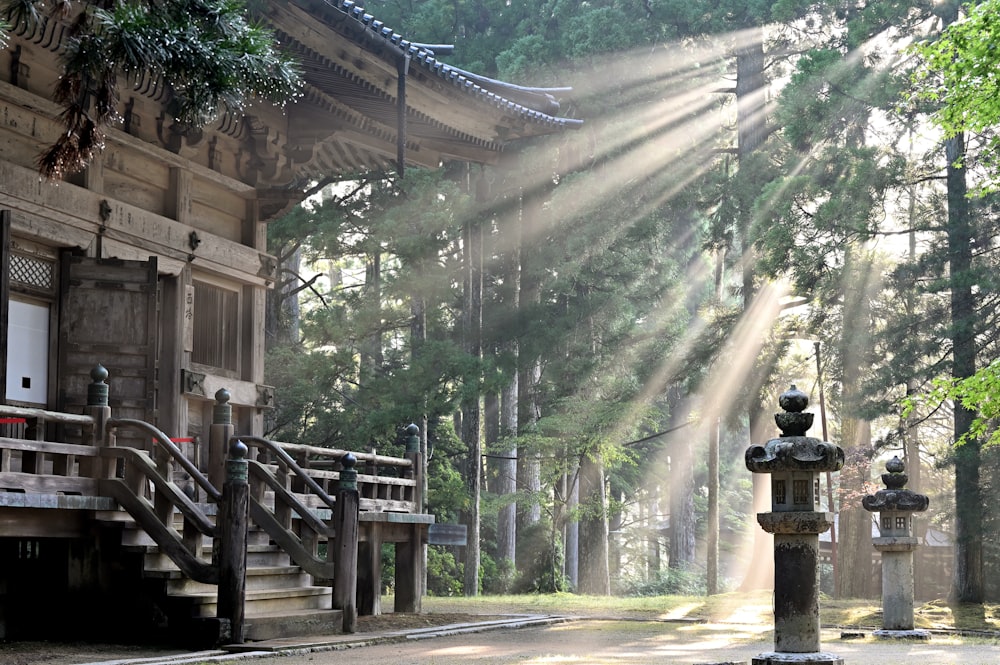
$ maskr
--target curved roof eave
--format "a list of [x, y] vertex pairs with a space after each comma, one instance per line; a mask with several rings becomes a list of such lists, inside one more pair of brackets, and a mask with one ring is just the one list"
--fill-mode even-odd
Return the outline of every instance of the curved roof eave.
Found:
[[555, 116], [560, 106], [552, 93], [569, 92], [573, 88], [530, 88], [492, 79], [472, 73], [450, 65], [438, 59], [433, 51], [423, 45], [404, 38], [370, 14], [353, 0], [322, 0], [322, 4], [339, 14], [338, 23], [343, 26], [351, 26], [358, 34], [362, 34], [375, 45], [394, 53], [398, 57], [409, 57], [411, 66], [418, 66], [427, 74], [450, 84], [479, 102], [489, 105], [523, 121], [544, 126], [551, 130], [574, 129], [582, 126], [583, 120]]

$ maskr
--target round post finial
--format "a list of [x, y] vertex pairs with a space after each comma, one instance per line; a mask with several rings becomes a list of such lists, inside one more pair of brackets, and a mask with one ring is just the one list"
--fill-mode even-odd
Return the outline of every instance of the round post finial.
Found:
[[249, 451], [248, 446], [241, 441], [237, 440], [230, 444], [228, 452], [228, 458], [226, 461], [226, 483], [246, 484], [248, 481], [248, 464], [246, 458]]
[[249, 451], [248, 446], [238, 439], [229, 446], [229, 455], [230, 459], [239, 460], [245, 459]]
[[405, 428], [408, 436], [407, 438], [406, 449], [406, 453], [415, 453], [420, 451], [420, 428], [415, 424], [412, 423]]
[[232, 425], [232, 408], [229, 402], [231, 398], [230, 392], [224, 388], [220, 388], [215, 394], [216, 403], [213, 409], [213, 424], [220, 425]]
[[357, 459], [354, 454], [347, 452], [342, 456], [340, 461], [342, 468], [339, 474], [339, 488], [343, 490], [357, 490], [357, 479], [358, 473], [355, 467], [357, 463]]
[[106, 382], [109, 375], [108, 370], [99, 363], [91, 370], [90, 375], [92, 381], [88, 386], [88, 391], [87, 402], [88, 406], [106, 407], [109, 403], [109, 387]]

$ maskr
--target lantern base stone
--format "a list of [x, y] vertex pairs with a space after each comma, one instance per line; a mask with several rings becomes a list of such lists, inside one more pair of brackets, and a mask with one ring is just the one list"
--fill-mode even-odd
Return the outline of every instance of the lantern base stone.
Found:
[[876, 639], [889, 640], [901, 640], [924, 641], [930, 640], [931, 636], [930, 632], [926, 630], [915, 629], [907, 630], [882, 630], [874, 630], [872, 634]]
[[835, 654], [824, 652], [792, 653], [793, 652], [769, 652], [757, 655], [751, 659], [751, 665], [772, 665], [780, 663], [806, 663], [816, 665], [844, 665], [844, 660]]

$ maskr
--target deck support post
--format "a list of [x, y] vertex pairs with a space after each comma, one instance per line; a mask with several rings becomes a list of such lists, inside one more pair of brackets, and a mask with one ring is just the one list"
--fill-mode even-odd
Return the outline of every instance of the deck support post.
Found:
[[369, 522], [366, 528], [367, 534], [367, 541], [359, 542], [358, 595], [358, 611], [360, 615], [369, 616], [376, 616], [381, 615], [381, 567], [382, 525], [378, 522]]
[[[397, 543], [395, 560], [396, 574], [396, 590], [394, 608], [395, 612], [419, 613], [421, 609], [421, 602], [424, 573], [423, 535], [426, 529], [421, 525], [414, 524], [410, 527], [410, 534], [405, 543]], [[413, 501], [416, 513], [423, 512], [423, 459], [420, 449], [419, 426], [412, 424], [406, 427], [408, 435], [405, 457], [412, 463], [406, 475], [414, 480]]]
[[217, 616], [220, 621], [228, 621], [230, 629], [230, 642], [237, 644], [243, 644], [246, 586], [246, 568], [249, 496], [247, 453], [248, 447], [239, 440], [231, 445], [226, 466], [226, 477], [223, 487], [221, 503], [217, 515], [217, 523], [220, 541], [219, 554], [219, 576]]
[[357, 603], [358, 579], [358, 544], [359, 500], [356, 465], [357, 459], [352, 453], [346, 453], [341, 460], [341, 467], [334, 513], [335, 541], [327, 546], [335, 548], [334, 566], [333, 607], [342, 611], [342, 630], [346, 633], [356, 633], [358, 612]]

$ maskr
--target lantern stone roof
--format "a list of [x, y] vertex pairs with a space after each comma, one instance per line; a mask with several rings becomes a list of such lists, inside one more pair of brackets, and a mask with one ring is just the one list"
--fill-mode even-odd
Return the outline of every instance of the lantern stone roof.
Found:
[[433, 168], [448, 160], [495, 164], [508, 142], [579, 127], [582, 121], [559, 116], [559, 97], [569, 92], [569, 88], [530, 88], [480, 76], [444, 63], [438, 54], [451, 48], [420, 44], [403, 37], [351, 0], [290, 0], [267, 3], [262, 10], [264, 23], [274, 30], [283, 47], [300, 61], [305, 81], [304, 97], [288, 106], [287, 152], [295, 156], [295, 174], [301, 179], [396, 167], [401, 147], [406, 164]]

